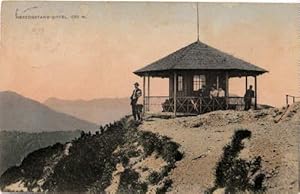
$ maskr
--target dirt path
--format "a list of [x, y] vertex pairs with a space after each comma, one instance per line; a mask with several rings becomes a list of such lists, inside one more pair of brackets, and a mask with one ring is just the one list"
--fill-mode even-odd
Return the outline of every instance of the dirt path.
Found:
[[[267, 177], [265, 184], [269, 193], [290, 192], [294, 193], [298, 191], [297, 185], [298, 173], [298, 147], [297, 143], [299, 122], [299, 104], [288, 111], [284, 111], [276, 109], [259, 111], [240, 112], [234, 111], [220, 111], [206, 114], [201, 116], [170, 119], [166, 119], [152, 118], [142, 124], [139, 129], [158, 133], [170, 137], [174, 141], [180, 144], [185, 155], [182, 161], [177, 162], [177, 166], [171, 173], [170, 177], [173, 181], [171, 193], [202, 193], [208, 188], [213, 186], [215, 177], [214, 174], [216, 164], [221, 156], [223, 147], [230, 142], [235, 130], [240, 129], [249, 129], [252, 133], [252, 138], [245, 143], [245, 149], [241, 152], [240, 156], [244, 158], [252, 158], [255, 156], [261, 156], [263, 161], [262, 165]], [[278, 123], [273, 121], [284, 112], [291, 112], [292, 109], [293, 114], [286, 116]]]

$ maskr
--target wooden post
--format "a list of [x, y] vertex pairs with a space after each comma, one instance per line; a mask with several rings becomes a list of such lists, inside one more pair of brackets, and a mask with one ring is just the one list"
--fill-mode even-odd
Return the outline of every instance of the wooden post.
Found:
[[173, 89], [174, 89], [173, 94], [174, 96], [173, 95], [174, 105], [174, 114], [176, 117], [176, 113], [177, 109], [176, 111], [177, 107], [176, 109], [177, 103], [177, 76], [175, 71], [174, 74], [174, 81], [173, 79], [174, 83], [173, 85], [174, 85]]
[[247, 91], [248, 87], [248, 76], [246, 76], [245, 79], [245, 93]]
[[228, 72], [226, 72], [225, 83], [226, 87], [225, 91], [226, 103], [226, 109], [228, 109], [229, 101], [229, 97], [228, 99], [229, 95], [229, 79]]
[[254, 108], [257, 109], [257, 76], [254, 76], [255, 88], [255, 101]]
[[288, 106], [289, 105], [288, 98], [290, 96], [286, 95], [286, 106]]
[[146, 100], [145, 87], [145, 83], [146, 79], [145, 81], [145, 76], [143, 76], [143, 115], [145, 113], [146, 105]]
[[148, 78], [147, 83], [148, 84], [147, 88], [148, 102], [148, 107], [147, 111], [150, 111], [150, 77], [148, 74]]
[[217, 88], [215, 89], [219, 89], [219, 76], [217, 74], [217, 82], [216, 86]]
[[295, 103], [295, 96], [293, 96], [293, 103]]

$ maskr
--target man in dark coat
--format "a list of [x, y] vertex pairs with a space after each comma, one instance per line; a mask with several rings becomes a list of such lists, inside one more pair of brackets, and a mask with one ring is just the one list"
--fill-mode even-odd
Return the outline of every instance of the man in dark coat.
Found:
[[250, 109], [251, 108], [252, 98], [254, 98], [255, 94], [252, 88], [254, 87], [251, 85], [250, 85], [246, 92], [244, 96], [245, 107], [244, 111], [245, 109], [246, 111]]
[[204, 84], [200, 90], [200, 96], [204, 97], [208, 97], [209, 96], [209, 92], [210, 92], [208, 88], [207, 88]]
[[143, 96], [142, 95], [142, 92], [140, 88], [139, 90], [139, 84], [136, 82], [134, 85], [134, 89], [132, 94], [130, 98], [131, 102], [130, 105], [131, 103], [132, 110], [132, 114], [134, 118], [134, 120], [141, 120], [141, 116], [140, 114], [141, 112], [138, 107], [138, 101], [139, 97]]

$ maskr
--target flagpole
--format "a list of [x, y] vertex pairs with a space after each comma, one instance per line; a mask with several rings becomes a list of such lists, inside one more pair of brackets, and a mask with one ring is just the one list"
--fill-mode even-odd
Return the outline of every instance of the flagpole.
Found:
[[197, 3], [197, 41], [199, 41], [199, 14], [198, 5], [198, 1]]

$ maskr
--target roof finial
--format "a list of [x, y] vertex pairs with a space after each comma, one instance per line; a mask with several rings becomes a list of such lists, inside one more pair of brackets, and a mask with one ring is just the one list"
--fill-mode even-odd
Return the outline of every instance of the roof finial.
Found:
[[199, 43], [199, 14], [198, 5], [198, 1], [197, 3], [197, 40]]

